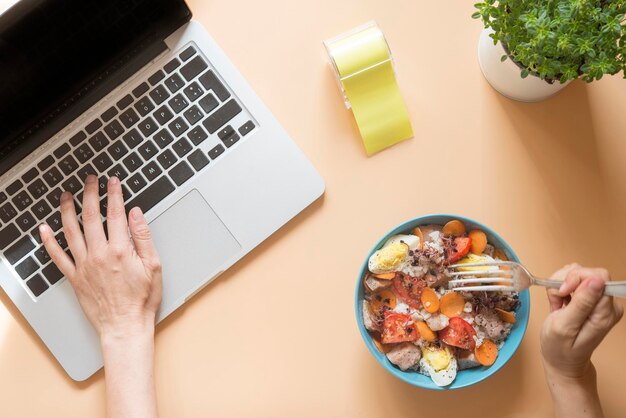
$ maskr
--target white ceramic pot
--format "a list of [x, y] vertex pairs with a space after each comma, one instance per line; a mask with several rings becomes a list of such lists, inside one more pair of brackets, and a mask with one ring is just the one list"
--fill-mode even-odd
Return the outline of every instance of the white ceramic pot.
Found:
[[493, 40], [489, 35], [494, 32], [490, 29], [484, 29], [481, 34], [478, 46], [478, 59], [483, 75], [493, 88], [508, 98], [520, 101], [529, 102], [534, 102], [544, 100], [556, 94], [568, 85], [570, 81], [563, 84], [557, 81], [552, 84], [547, 83], [536, 76], [532, 74], [525, 78], [520, 77], [521, 68], [509, 58], [502, 62], [501, 57], [506, 54], [505, 50], [500, 42], [494, 45]]

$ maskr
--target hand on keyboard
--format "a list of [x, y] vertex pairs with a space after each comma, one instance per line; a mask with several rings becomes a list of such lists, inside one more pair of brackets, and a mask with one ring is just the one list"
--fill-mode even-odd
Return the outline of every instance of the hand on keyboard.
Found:
[[162, 281], [160, 261], [150, 235], [150, 231], [142, 212], [138, 207], [132, 209], [127, 220], [120, 181], [113, 176], [108, 183], [108, 193], [107, 218], [108, 240], [101, 220], [98, 177], [91, 175], [86, 179], [83, 198], [82, 217], [84, 234], [79, 223], [71, 194], [66, 192], [61, 197], [61, 214], [66, 239], [73, 258], [69, 257], [59, 245], [49, 225], [41, 225], [40, 234], [46, 249], [54, 262], [69, 280], [86, 315], [101, 337], [125, 338], [128, 333], [142, 332], [148, 328], [153, 329], [157, 310], [162, 296]]

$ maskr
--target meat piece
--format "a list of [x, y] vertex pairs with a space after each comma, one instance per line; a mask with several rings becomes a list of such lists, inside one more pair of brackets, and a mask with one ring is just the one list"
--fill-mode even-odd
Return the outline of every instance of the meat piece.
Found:
[[447, 327], [449, 323], [448, 317], [440, 313], [434, 314], [427, 318], [426, 322], [429, 328], [433, 331], [439, 331]]
[[457, 350], [457, 361], [459, 370], [469, 369], [470, 368], [479, 367], [481, 364], [477, 361], [475, 356], [473, 352], [466, 350]]
[[476, 325], [480, 326], [484, 331], [487, 336], [495, 342], [502, 340], [508, 335], [508, 329], [503, 321], [499, 317], [496, 312], [491, 312], [486, 310], [482, 310], [481, 313], [476, 316], [475, 321]]
[[487, 244], [483, 252], [484, 255], [489, 255], [487, 256], [493, 257], [495, 250], [495, 249], [491, 244]]
[[378, 290], [390, 287], [392, 282], [391, 280], [386, 280], [378, 279], [370, 275], [365, 280], [365, 284], [372, 292], [376, 292]]
[[442, 286], [447, 287], [448, 281], [451, 279], [447, 275], [442, 272], [434, 271], [436, 270], [432, 269], [424, 277], [427, 283], [428, 287], [437, 288]]
[[386, 355], [390, 362], [397, 366], [404, 371], [416, 367], [421, 359], [421, 352], [420, 348], [411, 343], [402, 343], [391, 349]]
[[438, 243], [442, 243], [442, 231], [443, 227], [440, 225], [427, 225], [423, 226], [420, 226], [420, 228], [424, 237], [424, 242]]
[[371, 313], [370, 305], [368, 301], [364, 300], [362, 307], [362, 312], [364, 324], [368, 331], [376, 332], [380, 332], [380, 329], [376, 323]]
[[519, 297], [516, 295], [504, 294], [494, 299], [494, 307], [499, 308], [506, 311], [514, 311], [518, 307], [519, 301]]

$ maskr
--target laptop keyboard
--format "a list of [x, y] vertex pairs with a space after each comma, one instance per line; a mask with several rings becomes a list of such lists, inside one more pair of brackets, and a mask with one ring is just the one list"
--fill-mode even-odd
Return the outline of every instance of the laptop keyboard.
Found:
[[138, 205], [145, 213], [205, 168], [257, 126], [193, 45], [189, 46], [119, 100], [67, 141], [42, 158], [37, 164], [0, 192], [0, 250], [34, 297], [38, 297], [63, 279], [63, 275], [54, 265], [42, 244], [37, 226], [44, 221], [52, 228], [60, 245], [70, 255], [63, 232], [59, 206], [61, 193], [66, 190], [74, 194], [76, 209], [80, 219], [84, 179], [91, 174], [98, 175], [102, 215], [106, 214], [106, 191], [108, 178], [115, 175], [122, 182], [126, 211]]

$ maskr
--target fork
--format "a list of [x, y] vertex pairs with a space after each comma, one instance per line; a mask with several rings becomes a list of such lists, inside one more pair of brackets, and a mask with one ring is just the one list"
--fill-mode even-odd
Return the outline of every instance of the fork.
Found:
[[[462, 291], [466, 292], [481, 291], [515, 291], [519, 292], [529, 288], [532, 285], [537, 285], [549, 288], [560, 288], [563, 282], [560, 281], [538, 278], [532, 275], [525, 267], [518, 263], [510, 261], [495, 261], [489, 262], [458, 264], [448, 266], [448, 269], [458, 269], [455, 271], [448, 271], [448, 275], [453, 278], [448, 284], [453, 291]], [[619, 281], [617, 282], [608, 282], [605, 284], [604, 295], [626, 298], [626, 281]], [[489, 268], [489, 270], [481, 270], [459, 271], [457, 270], [461, 268]], [[501, 267], [507, 267], [507, 269], [501, 269]], [[469, 284], [473, 286], [463, 286]]]

